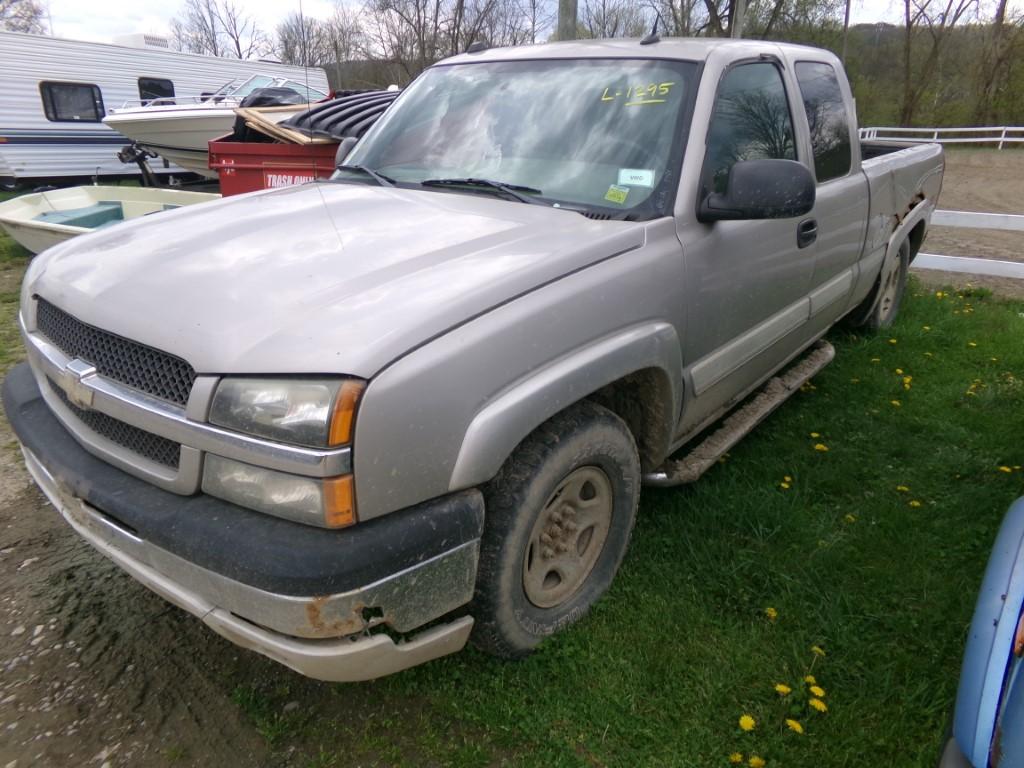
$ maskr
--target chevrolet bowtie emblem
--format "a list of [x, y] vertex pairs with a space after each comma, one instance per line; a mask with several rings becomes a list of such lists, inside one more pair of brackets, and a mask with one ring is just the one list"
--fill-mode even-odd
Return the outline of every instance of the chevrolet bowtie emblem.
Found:
[[83, 409], [88, 409], [92, 407], [94, 392], [87, 384], [86, 380], [96, 374], [96, 368], [88, 362], [79, 359], [75, 359], [67, 363], [60, 377], [59, 384], [72, 404]]

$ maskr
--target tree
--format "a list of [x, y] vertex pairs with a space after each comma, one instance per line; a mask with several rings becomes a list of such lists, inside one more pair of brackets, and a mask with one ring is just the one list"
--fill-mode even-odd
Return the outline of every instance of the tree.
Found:
[[648, 9], [642, 8], [633, 0], [584, 0], [580, 22], [585, 37], [596, 38], [633, 37], [643, 36], [651, 27]]
[[246, 59], [262, 56], [270, 47], [266, 36], [253, 17], [247, 14], [230, 0], [185, 0], [178, 17], [171, 22], [172, 45], [177, 50], [213, 56]]
[[[900, 119], [901, 125], [910, 126], [922, 97], [932, 83], [935, 69], [951, 29], [977, 8], [977, 0], [904, 0], [903, 96]], [[914, 67], [915, 59], [921, 63]]]
[[301, 66], [318, 66], [330, 60], [331, 43], [327, 24], [319, 19], [306, 17], [298, 13], [291, 13], [276, 28], [276, 55], [283, 63]]
[[266, 35], [259, 27], [255, 19], [237, 8], [231, 0], [222, 0], [221, 4], [215, 4], [216, 17], [220, 24], [221, 29], [231, 55], [240, 59], [248, 59], [261, 56], [270, 48], [269, 42]]
[[45, 29], [43, 22], [46, 13], [42, 4], [36, 0], [0, 0], [0, 29], [9, 31], [39, 34], [45, 34]]

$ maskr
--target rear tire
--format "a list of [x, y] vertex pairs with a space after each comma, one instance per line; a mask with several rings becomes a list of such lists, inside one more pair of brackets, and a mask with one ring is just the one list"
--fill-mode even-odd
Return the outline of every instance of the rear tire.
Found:
[[625, 423], [610, 410], [586, 400], [553, 417], [523, 441], [485, 489], [486, 517], [475, 597], [470, 610], [475, 619], [472, 641], [476, 647], [493, 655], [512, 660], [529, 654], [541, 641], [579, 620], [609, 587], [628, 546], [640, 493], [640, 464], [635, 442]]
[[910, 240], [905, 240], [900, 246], [896, 260], [887, 270], [884, 262], [875, 288], [858, 308], [849, 315], [849, 324], [854, 327], [874, 332], [888, 328], [893, 324], [901, 307], [908, 277], [910, 257]]

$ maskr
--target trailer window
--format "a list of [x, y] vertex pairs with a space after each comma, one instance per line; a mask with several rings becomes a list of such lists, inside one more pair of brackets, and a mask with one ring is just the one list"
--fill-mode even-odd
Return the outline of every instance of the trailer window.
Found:
[[91, 84], [48, 82], [42, 82], [39, 86], [45, 114], [48, 120], [54, 122], [100, 122], [105, 115], [105, 111], [99, 86]]
[[140, 99], [146, 104], [159, 99], [174, 99], [175, 93], [173, 82], [168, 79], [143, 77], [138, 79], [138, 87]]
[[849, 121], [847, 110], [835, 71], [830, 64], [813, 62], [799, 62], [794, 66], [806, 112], [814, 158], [815, 172], [818, 183], [844, 176], [849, 172], [851, 165], [851, 147]]

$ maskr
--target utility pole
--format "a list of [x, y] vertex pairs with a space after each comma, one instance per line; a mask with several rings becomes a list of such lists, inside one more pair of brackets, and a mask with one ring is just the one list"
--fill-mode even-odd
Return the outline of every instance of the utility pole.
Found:
[[846, 0], [845, 5], [845, 10], [843, 31], [841, 60], [844, 66], [846, 62], [850, 12], [851, 0]]
[[577, 0], [559, 0], [558, 13], [557, 40], [575, 40], [577, 37]]
[[733, 15], [730, 19], [730, 36], [733, 38], [742, 38], [743, 34], [743, 28], [746, 9], [746, 0], [734, 0], [733, 9]]

